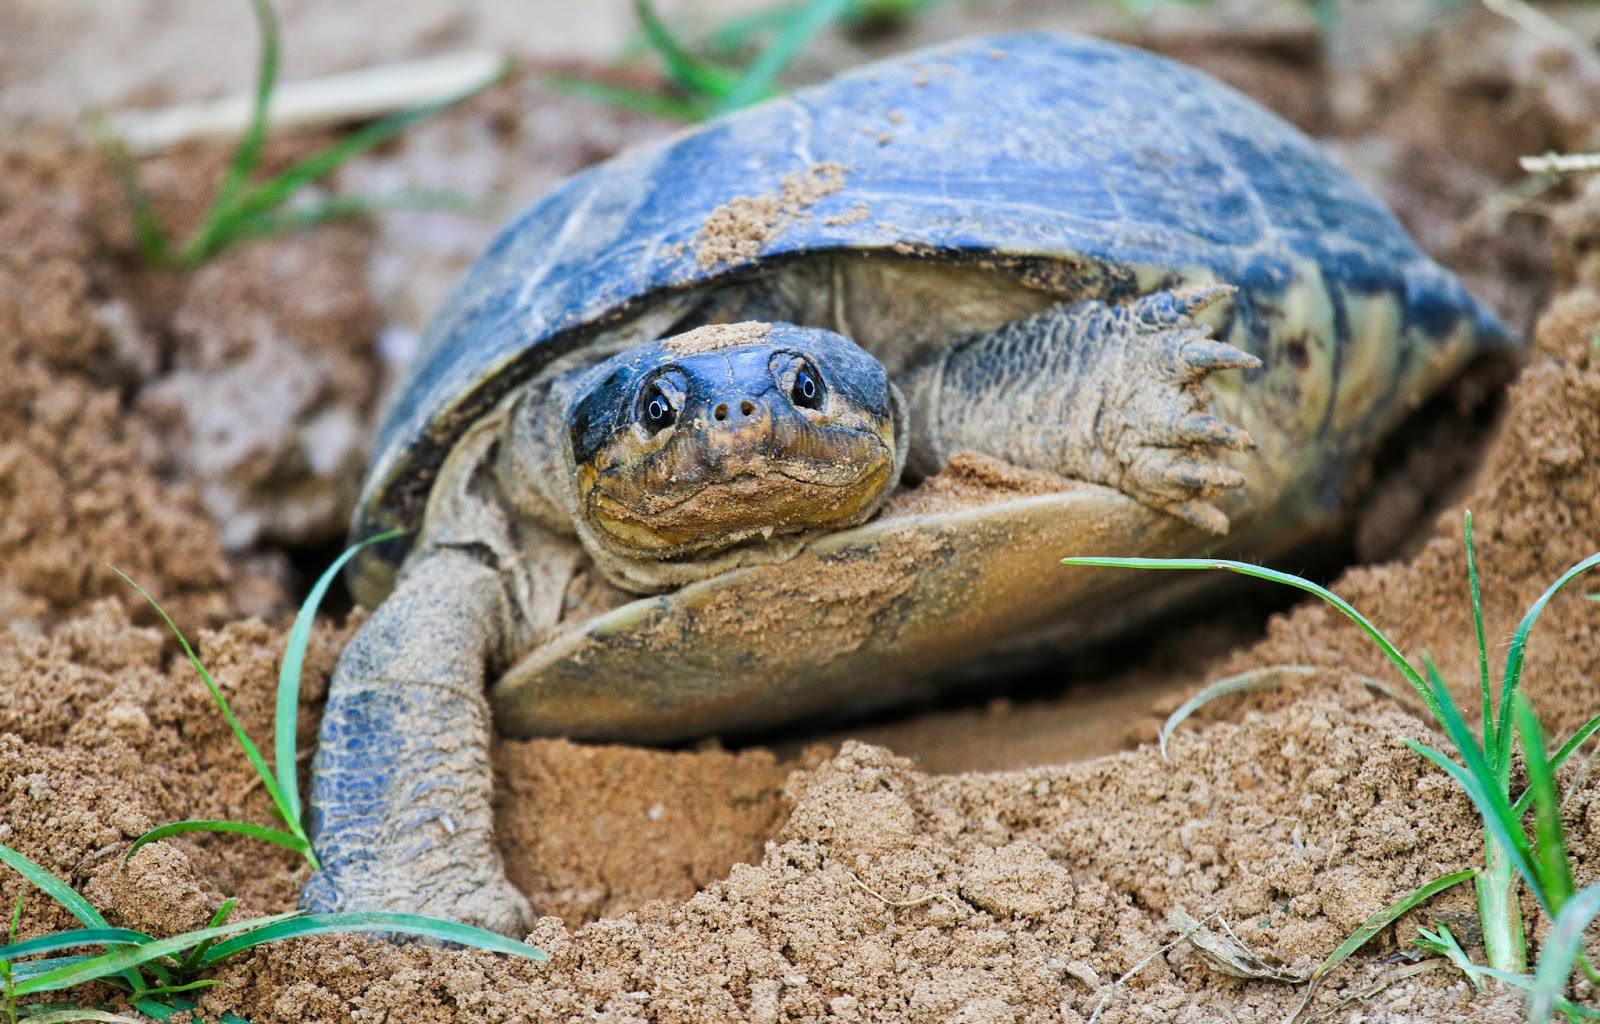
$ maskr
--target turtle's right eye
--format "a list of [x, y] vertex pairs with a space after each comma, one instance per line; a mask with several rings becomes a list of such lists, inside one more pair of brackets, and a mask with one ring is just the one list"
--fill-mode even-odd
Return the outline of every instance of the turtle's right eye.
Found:
[[673, 424], [676, 418], [676, 411], [667, 395], [659, 386], [652, 386], [644, 396], [642, 404], [642, 421], [647, 431], [653, 434]]

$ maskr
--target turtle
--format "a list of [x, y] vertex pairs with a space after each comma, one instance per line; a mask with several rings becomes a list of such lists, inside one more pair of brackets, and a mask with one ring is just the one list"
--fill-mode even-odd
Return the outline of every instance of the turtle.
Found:
[[659, 743], [741, 731], [902, 699], [1020, 651], [1058, 652], [1133, 622], [1164, 593], [1055, 564], [1067, 554], [1270, 556], [1315, 543], [1349, 524], [1379, 447], [1430, 398], [1482, 365], [1515, 363], [1522, 343], [1452, 275], [1422, 253], [1390, 211], [1292, 125], [1208, 75], [1140, 49], [1077, 35], [1034, 32], [971, 38], [893, 57], [620, 154], [567, 180], [512, 220], [468, 271], [431, 325], [381, 424], [354, 520], [350, 588], [373, 611], [343, 650], [331, 680], [313, 767], [311, 828], [322, 865], [302, 890], [306, 909], [421, 911], [519, 935], [532, 919], [493, 841], [492, 737], [501, 734]]

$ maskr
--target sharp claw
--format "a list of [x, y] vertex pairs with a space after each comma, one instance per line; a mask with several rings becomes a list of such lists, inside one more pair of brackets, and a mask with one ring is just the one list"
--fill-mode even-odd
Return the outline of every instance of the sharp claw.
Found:
[[1174, 289], [1171, 294], [1185, 315], [1191, 316], [1225, 299], [1230, 300], [1237, 291], [1237, 286], [1225, 284], [1210, 284], [1206, 285], [1196, 285]]
[[1185, 344], [1180, 353], [1181, 362], [1194, 378], [1215, 370], [1241, 368], [1252, 369], [1261, 366], [1260, 359], [1232, 345], [1207, 338], [1200, 338]]
[[1209, 444], [1236, 451], [1246, 451], [1255, 448], [1255, 443], [1248, 432], [1225, 421], [1218, 416], [1206, 413], [1191, 413], [1179, 420], [1176, 427], [1180, 442], [1187, 444]]
[[1192, 460], [1177, 460], [1161, 474], [1167, 482], [1191, 489], [1228, 489], [1242, 486], [1246, 479], [1243, 473], [1231, 467], [1217, 463], [1203, 462]]
[[1181, 504], [1167, 507], [1167, 511], [1202, 530], [1215, 535], [1227, 534], [1230, 525], [1228, 517], [1214, 505], [1203, 501], [1192, 500]]
[[1169, 326], [1178, 324], [1220, 301], [1231, 298], [1237, 290], [1236, 286], [1219, 284], [1191, 286], [1153, 293], [1140, 297], [1134, 304], [1135, 314], [1145, 323], [1155, 326]]

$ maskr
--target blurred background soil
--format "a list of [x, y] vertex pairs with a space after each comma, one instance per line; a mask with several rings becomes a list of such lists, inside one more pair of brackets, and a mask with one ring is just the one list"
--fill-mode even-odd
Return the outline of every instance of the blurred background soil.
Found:
[[[501, 841], [515, 879], [545, 915], [534, 940], [555, 956], [545, 965], [353, 939], [291, 942], [234, 964], [204, 1004], [257, 1021], [375, 1019], [844, 1020], [1085, 1021], [1106, 1000], [1102, 1021], [1281, 1021], [1300, 994], [1286, 985], [1226, 978], [1180, 944], [1116, 990], [1110, 982], [1171, 940], [1171, 910], [1220, 915], [1263, 954], [1305, 967], [1396, 894], [1482, 854], [1471, 810], [1445, 779], [1398, 743], [1429, 731], [1407, 708], [1353, 681], [1389, 672], [1351, 624], [1316, 606], [1271, 616], [1247, 600], [1166, 626], [1137, 661], [1114, 651], [885, 718], [740, 748], [663, 751], [545, 741], [500, 744]], [[552, 86], [547, 72], [586, 70], [649, 85], [649, 67], [608, 64], [635, 26], [630, 4], [461, 0], [430, 4], [282, 2], [288, 78], [473, 47], [504, 49], [521, 62], [509, 80], [339, 172], [341, 189], [447, 188], [482, 201], [478, 214], [406, 211], [239, 245], [191, 273], [145, 268], [116, 176], [82, 129], [87, 113], [201, 98], [246, 88], [256, 48], [244, 4], [164, 0], [8, 0], [0, 5], [0, 699], [0, 839], [74, 882], [117, 924], [163, 933], [202, 925], [227, 895], [255, 914], [292, 908], [304, 868], [283, 852], [223, 836], [160, 842], [118, 867], [126, 843], [153, 824], [188, 816], [270, 821], [270, 806], [198, 682], [112, 564], [143, 583], [190, 633], [248, 729], [265, 738], [287, 617], [313, 575], [340, 549], [376, 413], [441, 294], [507, 215], [571, 172], [676, 125], [584, 101]], [[1146, 18], [1105, 3], [945, 4], [901, 26], [829, 36], [793, 68], [798, 83], [872, 56], [975, 30], [1042, 26], [1097, 31], [1163, 51], [1220, 75], [1311, 131], [1394, 207], [1424, 246], [1535, 342], [1491, 448], [1456, 502], [1394, 562], [1351, 569], [1334, 584], [1411, 652], [1427, 649], [1458, 684], [1476, 671], [1460, 546], [1460, 505], [1474, 509], [1490, 631], [1500, 636], [1559, 571], [1600, 545], [1600, 178], [1527, 179], [1517, 157], [1600, 145], [1600, 15], [1554, 6], [1563, 34], [1548, 39], [1467, 3], [1348, 3], [1327, 32], [1297, 3], [1156, 4]], [[1361, 957], [1319, 995], [1318, 1011], [1342, 1015], [1366, 989], [1365, 1020], [1518, 1020], [1520, 1000], [1474, 992], [1446, 970], [1396, 980], [1378, 957]], [[1575, 598], [1552, 605], [1530, 645], [1527, 687], [1552, 731], [1565, 732], [1595, 712], [1600, 656], [1594, 606]], [[1199, 684], [1235, 671], [1286, 663], [1325, 668], [1318, 682], [1215, 703], [1180, 733], [1165, 765], [1149, 743], [1162, 716]], [[176, 229], [196, 223], [230, 150], [198, 142], [141, 161], [159, 216]], [[327, 671], [362, 612], [336, 613], [319, 626], [308, 670], [300, 749], [311, 745]], [[1586, 784], [1567, 806], [1580, 884], [1600, 872], [1600, 790]], [[685, 25], [757, 7], [743, 0], [679, 1], [661, 9]], [[280, 167], [330, 140], [330, 132], [276, 136], [266, 162]], [[38, 896], [28, 902], [25, 935], [69, 924]], [[0, 906], [21, 890], [0, 876]], [[1409, 938], [1421, 916], [1377, 948]], [[1467, 909], [1456, 895], [1431, 914]]]

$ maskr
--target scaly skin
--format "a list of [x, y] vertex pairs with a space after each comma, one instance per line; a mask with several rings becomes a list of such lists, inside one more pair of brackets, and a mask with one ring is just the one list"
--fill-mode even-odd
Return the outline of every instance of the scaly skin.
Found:
[[1216, 370], [1256, 367], [1261, 361], [1235, 347], [1212, 339], [1209, 330], [1193, 321], [1193, 313], [1230, 298], [1233, 288], [1219, 286], [1153, 293], [1121, 307], [1090, 300], [1057, 307], [947, 347], [935, 360], [911, 370], [900, 384], [911, 400], [914, 431], [910, 467], [926, 476], [938, 471], [955, 451], [978, 451], [1021, 465], [1109, 486], [1215, 534], [1227, 533], [1228, 518], [1213, 502], [1218, 493], [1244, 484], [1244, 475], [1220, 461], [1217, 450], [1245, 450], [1253, 445], [1247, 433], [1210, 412], [1201, 380]]
[[485, 669], [499, 658], [506, 617], [504, 586], [493, 569], [462, 550], [430, 550], [408, 565], [399, 586], [345, 648], [334, 674], [313, 768], [312, 837], [324, 869], [308, 880], [301, 906], [314, 912], [386, 910], [425, 914], [468, 923], [520, 938], [533, 920], [527, 899], [509, 883], [494, 843], [490, 746], [492, 724], [485, 694]]

